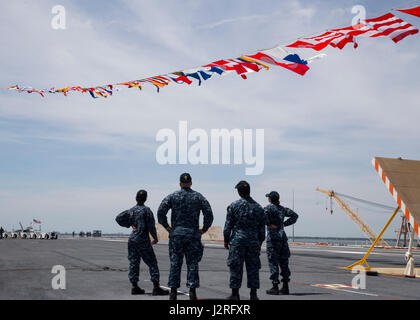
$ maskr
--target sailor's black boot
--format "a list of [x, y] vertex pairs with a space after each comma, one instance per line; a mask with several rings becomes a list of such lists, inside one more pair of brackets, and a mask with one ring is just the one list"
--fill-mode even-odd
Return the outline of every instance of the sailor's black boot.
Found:
[[269, 295], [278, 295], [280, 294], [280, 290], [279, 289], [278, 284], [273, 284], [273, 287], [265, 292]]
[[169, 295], [169, 300], [177, 300], [177, 288], [171, 288], [170, 297]]
[[289, 295], [289, 285], [288, 281], [285, 281], [284, 283], [283, 281], [283, 285], [280, 291], [281, 294], [284, 295]]
[[229, 300], [238, 301], [240, 300], [239, 289], [240, 288], [235, 288], [237, 289], [232, 289], [232, 294], [226, 299]]
[[138, 285], [137, 283], [133, 283], [132, 286], [131, 294], [134, 295], [143, 295], [145, 294], [145, 290], [141, 289]]
[[153, 289], [152, 296], [164, 296], [169, 295], [169, 291], [167, 290], [162, 289], [159, 284], [160, 283], [154, 283], [154, 287]]
[[250, 300], [259, 300], [259, 299], [257, 295], [257, 289], [251, 289], [250, 294]]
[[194, 288], [190, 288], [189, 295], [189, 299], [192, 300], [197, 300], [196, 289]]

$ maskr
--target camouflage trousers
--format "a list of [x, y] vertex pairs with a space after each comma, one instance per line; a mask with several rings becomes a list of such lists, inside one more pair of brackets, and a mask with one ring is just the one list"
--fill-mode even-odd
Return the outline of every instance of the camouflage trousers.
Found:
[[201, 261], [203, 254], [203, 246], [201, 242], [201, 239], [194, 235], [176, 235], [174, 236], [170, 236], [169, 244], [170, 266], [170, 271], [168, 285], [171, 288], [179, 288], [181, 280], [181, 273], [184, 256], [185, 256], [187, 267], [187, 288], [197, 288], [200, 286], [199, 275], [199, 262]]
[[291, 273], [289, 268], [289, 264], [290, 252], [287, 240], [267, 240], [267, 254], [271, 276], [270, 275], [270, 279], [275, 285], [280, 283], [279, 278], [279, 266], [281, 271], [282, 282], [289, 282]]
[[129, 272], [128, 277], [131, 283], [136, 283], [139, 281], [140, 263], [142, 259], [149, 268], [150, 277], [153, 283], [159, 283], [160, 278], [158, 266], [156, 257], [150, 241], [146, 242], [139, 243], [134, 241], [129, 240], [128, 245]]
[[244, 263], [245, 263], [247, 274], [247, 284], [248, 288], [253, 289], [259, 289], [260, 285], [259, 276], [259, 271], [261, 267], [260, 256], [260, 246], [258, 245], [242, 246], [244, 245], [231, 245], [229, 251], [229, 255], [227, 263], [230, 269], [230, 289], [237, 289], [242, 287], [243, 270]]

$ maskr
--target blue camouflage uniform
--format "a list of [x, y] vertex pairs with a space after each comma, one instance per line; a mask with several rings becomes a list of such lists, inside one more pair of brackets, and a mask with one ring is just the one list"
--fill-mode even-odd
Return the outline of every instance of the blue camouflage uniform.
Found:
[[[280, 205], [270, 204], [264, 208], [267, 226], [273, 225], [277, 226], [277, 229], [268, 229], [267, 242], [267, 255], [271, 274], [270, 279], [274, 285], [279, 285], [279, 265], [281, 270], [282, 282], [289, 282], [291, 273], [289, 267], [290, 250], [289, 249], [287, 236], [283, 227], [293, 225], [298, 220], [298, 215], [293, 211]], [[290, 218], [284, 221], [285, 217]]]
[[203, 246], [201, 242], [201, 234], [199, 230], [199, 225], [200, 211], [202, 211], [204, 216], [203, 227], [202, 231], [206, 233], [211, 226], [213, 221], [213, 215], [211, 207], [209, 203], [204, 196], [190, 188], [184, 188], [171, 194], [163, 200], [158, 210], [158, 222], [165, 228], [169, 227], [167, 216], [168, 211], [171, 209], [171, 225], [172, 229], [169, 235], [169, 252], [171, 264], [168, 285], [171, 288], [180, 288], [181, 271], [184, 255], [185, 255], [187, 267], [187, 287], [193, 289], [199, 287], [199, 264], [203, 255]]
[[261, 268], [260, 255], [260, 248], [265, 239], [265, 217], [263, 208], [249, 196], [233, 202], [227, 209], [227, 217], [224, 229], [224, 239], [225, 243], [229, 243], [229, 256], [226, 264], [230, 267], [230, 289], [241, 289], [243, 273], [243, 265], [245, 261], [247, 273], [247, 284], [249, 289], [259, 289], [260, 285], [259, 278], [259, 269]]
[[117, 216], [116, 220], [121, 226], [129, 228], [129, 227], [134, 226], [137, 230], [131, 233], [128, 243], [128, 257], [130, 264], [128, 277], [131, 283], [136, 284], [139, 280], [139, 271], [141, 258], [149, 268], [151, 280], [154, 284], [159, 283], [159, 272], [157, 260], [150, 240], [149, 233], [153, 238], [154, 240], [158, 240], [153, 214], [149, 207], [139, 204], [134, 207], [121, 213], [121, 214]]

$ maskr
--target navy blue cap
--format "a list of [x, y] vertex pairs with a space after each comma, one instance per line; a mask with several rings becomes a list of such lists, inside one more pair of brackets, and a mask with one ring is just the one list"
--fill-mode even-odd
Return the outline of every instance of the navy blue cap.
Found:
[[280, 200], [280, 196], [278, 192], [274, 191], [271, 192], [267, 194], [266, 193], [266, 197], [270, 198], [273, 201], [278, 201]]
[[185, 173], [181, 175], [180, 178], [180, 182], [183, 183], [191, 183], [192, 181], [191, 175], [189, 173]]
[[239, 191], [248, 191], [250, 190], [250, 186], [248, 182], [246, 181], [241, 181], [234, 187]]
[[136, 199], [137, 202], [144, 202], [147, 198], [147, 191], [143, 190], [141, 190], [137, 192]]

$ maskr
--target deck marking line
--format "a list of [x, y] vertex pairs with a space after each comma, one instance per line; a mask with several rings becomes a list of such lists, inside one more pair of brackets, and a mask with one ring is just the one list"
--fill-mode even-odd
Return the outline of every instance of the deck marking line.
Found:
[[316, 284], [310, 286], [316, 287], [334, 290], [337, 291], [343, 291], [351, 293], [366, 295], [370, 296], [374, 296], [378, 297], [378, 295], [376, 294], [367, 293], [358, 291], [347, 290], [344, 288], [350, 288], [357, 289], [351, 286], [340, 284]]

